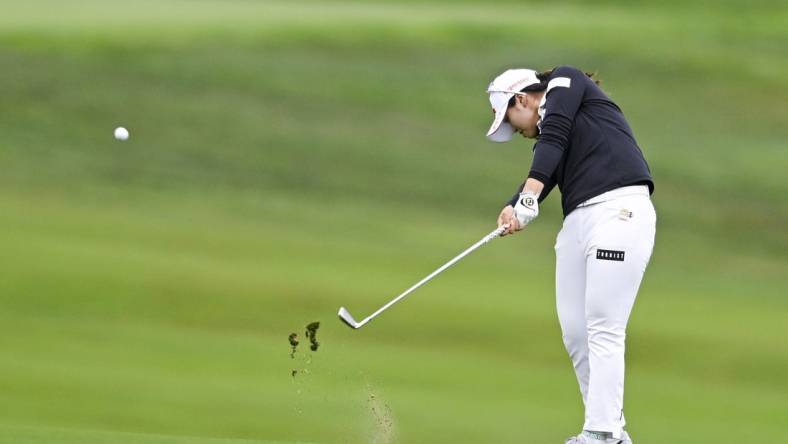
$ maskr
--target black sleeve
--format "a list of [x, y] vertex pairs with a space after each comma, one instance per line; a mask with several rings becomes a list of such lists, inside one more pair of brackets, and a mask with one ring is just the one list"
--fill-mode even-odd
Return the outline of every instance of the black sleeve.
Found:
[[[540, 180], [544, 185], [544, 187], [538, 198], [538, 202], [541, 203], [547, 196], [555, 186], [555, 181], [549, 178], [545, 181]], [[524, 188], [525, 182], [524, 182], [518, 187], [517, 191], [510, 199], [507, 203], [507, 205], [514, 206], [518, 199], [520, 194]]]
[[569, 142], [575, 116], [583, 100], [586, 85], [585, 74], [575, 68], [567, 67], [560, 67], [555, 70], [546, 90], [539, 136], [538, 140], [534, 147], [534, 156], [529, 176], [546, 183], [553, 174]]
[[547, 197], [554, 187], [555, 187], [556, 183], [551, 177], [547, 181], [543, 182], [544, 186], [542, 190], [538, 199], [538, 202], [541, 203]]

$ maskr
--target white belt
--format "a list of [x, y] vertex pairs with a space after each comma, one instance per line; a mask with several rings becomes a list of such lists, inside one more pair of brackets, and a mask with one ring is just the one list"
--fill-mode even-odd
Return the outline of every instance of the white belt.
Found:
[[620, 197], [634, 195], [650, 196], [648, 185], [634, 185], [632, 186], [627, 186], [615, 189], [601, 194], [591, 198], [579, 204], [578, 207], [583, 207], [607, 201]]

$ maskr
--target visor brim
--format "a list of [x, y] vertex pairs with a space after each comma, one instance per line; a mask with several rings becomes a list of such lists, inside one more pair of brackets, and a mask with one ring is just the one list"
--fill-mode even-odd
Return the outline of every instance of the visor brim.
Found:
[[490, 141], [497, 142], [507, 142], [511, 140], [515, 131], [509, 122], [504, 122], [506, 114], [506, 108], [502, 110], [497, 110], [493, 121], [488, 131], [486, 136]]

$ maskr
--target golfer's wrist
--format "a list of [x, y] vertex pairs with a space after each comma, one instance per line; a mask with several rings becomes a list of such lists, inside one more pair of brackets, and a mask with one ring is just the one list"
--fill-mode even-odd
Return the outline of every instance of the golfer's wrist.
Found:
[[526, 193], [530, 193], [538, 197], [541, 193], [544, 187], [544, 183], [541, 181], [530, 176], [526, 181], [521, 193], [520, 194]]

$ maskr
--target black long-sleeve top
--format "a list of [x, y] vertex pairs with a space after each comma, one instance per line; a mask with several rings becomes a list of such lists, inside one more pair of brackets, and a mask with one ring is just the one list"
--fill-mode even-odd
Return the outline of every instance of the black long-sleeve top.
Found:
[[[528, 177], [542, 181], [545, 186], [539, 197], [540, 202], [545, 199], [556, 184], [562, 195], [562, 210], [565, 217], [581, 203], [604, 192], [630, 185], [645, 184], [653, 194], [654, 184], [646, 161], [620, 108], [583, 72], [573, 67], [563, 66], [552, 70], [540, 109], [539, 135], [534, 146], [534, 156]], [[510, 202], [513, 206], [517, 198], [516, 194]]]

